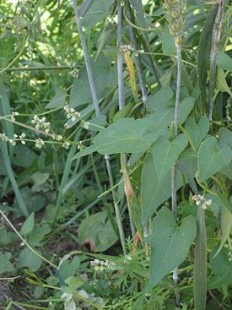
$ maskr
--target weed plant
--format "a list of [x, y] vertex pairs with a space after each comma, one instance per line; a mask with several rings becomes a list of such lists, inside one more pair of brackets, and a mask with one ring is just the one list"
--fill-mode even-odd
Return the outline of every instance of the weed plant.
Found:
[[18, 1], [1, 1], [0, 35], [1, 39], [0, 62], [0, 272], [0, 309], [56, 309], [75, 310], [79, 309], [156, 310], [193, 309], [197, 310], [232, 309], [232, 245], [231, 241], [232, 209], [231, 182], [232, 178], [231, 85], [232, 62], [231, 57], [231, 7], [227, 1], [167, 0], [154, 2], [150, 0]]

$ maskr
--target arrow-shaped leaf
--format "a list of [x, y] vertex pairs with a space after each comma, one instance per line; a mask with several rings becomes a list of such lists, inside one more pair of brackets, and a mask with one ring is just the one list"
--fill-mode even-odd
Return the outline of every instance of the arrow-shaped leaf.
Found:
[[196, 222], [193, 216], [189, 216], [183, 219], [182, 223], [178, 228], [173, 214], [168, 208], [164, 207], [160, 211], [154, 221], [151, 239], [151, 251], [150, 274], [150, 278], [146, 289], [151, 290], [154, 286], [158, 284], [162, 278], [175, 268], [181, 264], [185, 259], [188, 254], [189, 249], [192, 243], [195, 238], [197, 229]]
[[230, 163], [232, 158], [232, 152], [230, 147], [226, 146], [219, 148], [215, 137], [211, 137], [202, 142], [202, 143], [199, 149], [198, 156], [198, 162], [199, 176], [201, 181], [205, 181], [206, 180], [222, 169], [222, 168]]
[[166, 139], [162, 137], [159, 138], [154, 144], [152, 148], [152, 152], [155, 168], [156, 168], [157, 176], [159, 180], [163, 178], [167, 173], [175, 162], [181, 153], [186, 147], [188, 143], [188, 141], [185, 135], [181, 134], [181, 135], [177, 136], [175, 140], [171, 142], [170, 142]]

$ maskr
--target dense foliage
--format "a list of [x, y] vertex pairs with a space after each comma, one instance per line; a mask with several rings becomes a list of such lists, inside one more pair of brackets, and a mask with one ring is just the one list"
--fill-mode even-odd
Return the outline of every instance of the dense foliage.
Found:
[[0, 62], [0, 213], [0, 309], [145, 309], [232, 309], [232, 246], [231, 242], [232, 212], [231, 182], [232, 178], [232, 107], [231, 77], [232, 67], [231, 7], [226, 1], [170, 0], [159, 1], [145, 0], [62, 0], [14, 1], [7, 0], [0, 3], [0, 35], [1, 39]]

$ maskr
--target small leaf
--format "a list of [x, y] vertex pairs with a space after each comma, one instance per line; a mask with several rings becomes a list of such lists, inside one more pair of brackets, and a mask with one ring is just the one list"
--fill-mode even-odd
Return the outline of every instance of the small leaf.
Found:
[[182, 135], [178, 135], [174, 141], [170, 142], [166, 139], [162, 137], [161, 137], [153, 144], [152, 149], [152, 153], [155, 167], [157, 174], [158, 180], [162, 179], [167, 173], [175, 162], [181, 153], [186, 147], [188, 143], [188, 141], [185, 135], [181, 134]]
[[[222, 209], [221, 214], [221, 226], [220, 224], [221, 230], [221, 240], [220, 245], [215, 255], [216, 256], [222, 249], [228, 238], [229, 238], [232, 226], [232, 215], [230, 211], [229, 212], [230, 206], [229, 202], [227, 202], [227, 207], [224, 206]], [[231, 201], [232, 203], [232, 200]]]
[[217, 89], [222, 92], [227, 92], [231, 97], [232, 95], [232, 93], [230, 87], [228, 85], [226, 80], [224, 71], [220, 68], [218, 68], [217, 73]]
[[40, 267], [42, 263], [42, 260], [30, 250], [27, 248], [25, 248], [21, 250], [20, 255], [19, 253], [18, 263], [17, 267], [25, 267], [29, 269], [34, 272], [38, 270]]
[[34, 213], [31, 213], [29, 217], [27, 218], [22, 227], [20, 231], [20, 232], [23, 236], [27, 236], [28, 235], [33, 231], [34, 227]]
[[154, 221], [152, 233], [151, 238], [151, 251], [150, 274], [150, 278], [146, 288], [148, 290], [150, 290], [159, 283], [161, 279], [171, 271], [178, 266], [184, 261], [188, 254], [189, 249], [191, 245], [195, 238], [197, 229], [196, 222], [193, 216], [189, 216], [183, 219], [180, 226], [178, 227], [175, 221], [175, 218], [172, 212], [167, 208], [163, 207], [158, 213]]
[[[171, 197], [171, 168], [163, 178], [159, 180], [157, 174], [153, 159], [152, 154], [148, 153], [145, 159], [142, 170], [141, 179], [141, 189], [142, 211], [142, 222], [145, 223], [149, 220], [159, 206], [165, 201]], [[182, 178], [178, 170], [177, 171], [177, 190], [181, 187], [183, 183]]]
[[101, 252], [106, 250], [112, 246], [116, 242], [118, 238], [110, 221], [107, 217], [107, 213], [104, 211], [102, 211], [89, 216], [81, 222], [79, 228], [78, 233], [80, 244], [88, 244], [91, 250], [95, 252]]
[[219, 51], [218, 55], [216, 63], [217, 63], [217, 66], [224, 70], [229, 70], [231, 73], [232, 69], [232, 61], [231, 57], [229, 57], [226, 53], [220, 52]]
[[145, 118], [135, 120], [131, 118], [124, 118], [126, 119], [121, 119], [114, 123], [110, 125], [105, 129], [100, 132], [93, 140], [93, 146], [97, 147], [97, 151], [101, 154], [107, 155], [119, 153], [132, 153], [137, 152], [144, 151], [154, 142], [157, 137], [157, 133], [148, 133], [148, 130], [151, 125], [151, 121]]
[[200, 144], [207, 134], [209, 130], [209, 121], [207, 117], [206, 116], [202, 116], [197, 124], [194, 116], [193, 114], [186, 120], [185, 127], [185, 128], [188, 134], [191, 146], [192, 146], [194, 151], [196, 151], [198, 148]]
[[175, 55], [176, 55], [176, 49], [174, 37], [171, 35], [168, 24], [166, 23], [165, 22], [164, 32], [163, 34], [162, 47], [164, 55], [170, 56]]
[[215, 137], [211, 137], [202, 142], [202, 143], [199, 149], [198, 156], [198, 164], [199, 176], [201, 181], [205, 181], [206, 180], [222, 169], [222, 168], [230, 163], [232, 158], [232, 153], [231, 149], [227, 146], [225, 146], [221, 148], [218, 147], [216, 138]]
[[9, 252], [5, 252], [5, 253], [0, 252], [0, 274], [1, 274], [14, 271], [15, 269], [13, 265], [10, 261], [10, 260], [12, 256], [13, 255]]
[[46, 108], [49, 109], [58, 108], [64, 106], [66, 101], [66, 96], [67, 96], [66, 92], [62, 90], [58, 90], [55, 95], [50, 101], [47, 105]]

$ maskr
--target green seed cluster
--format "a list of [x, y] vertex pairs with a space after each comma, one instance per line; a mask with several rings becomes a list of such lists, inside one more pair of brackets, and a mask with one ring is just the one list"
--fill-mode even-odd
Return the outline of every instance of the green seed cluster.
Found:
[[164, 1], [164, 5], [166, 12], [166, 18], [169, 24], [169, 28], [172, 35], [174, 36], [176, 45], [181, 45], [183, 40], [183, 31], [185, 19], [184, 19], [183, 15], [185, 8], [185, 2], [182, 0], [166, 0]]

